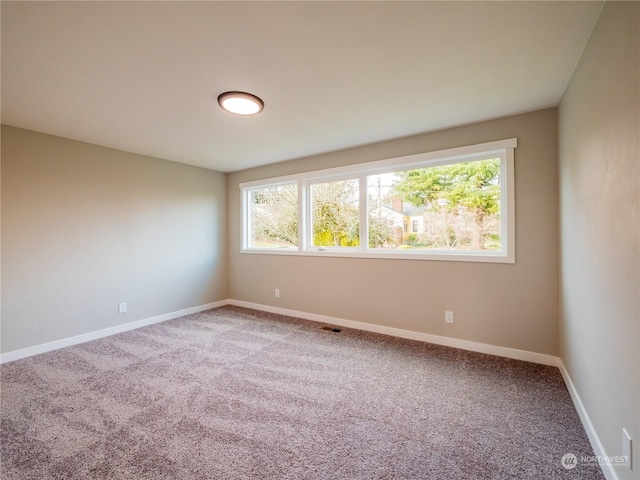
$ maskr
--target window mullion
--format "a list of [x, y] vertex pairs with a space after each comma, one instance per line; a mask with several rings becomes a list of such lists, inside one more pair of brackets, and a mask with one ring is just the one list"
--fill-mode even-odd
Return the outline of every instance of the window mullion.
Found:
[[306, 188], [306, 182], [299, 179], [297, 183], [298, 193], [298, 251], [306, 251], [308, 247], [307, 240], [306, 225], [308, 221], [306, 213], [306, 206], [308, 199]]
[[301, 218], [302, 224], [300, 228], [304, 237], [304, 241], [303, 245], [304, 251], [313, 251], [313, 229], [312, 208], [311, 187], [311, 183], [307, 180], [301, 182], [301, 189], [303, 198], [301, 208], [302, 213]]
[[369, 240], [368, 215], [367, 188], [367, 176], [362, 174], [359, 178], [359, 207], [360, 219], [359, 217], [360, 225], [360, 249], [364, 251], [368, 250]]
[[241, 228], [241, 248], [245, 249], [249, 247], [250, 229], [251, 228], [249, 220], [250, 215], [248, 211], [249, 207], [249, 203], [247, 199], [249, 194], [247, 189], [241, 189], [241, 201], [242, 223]]

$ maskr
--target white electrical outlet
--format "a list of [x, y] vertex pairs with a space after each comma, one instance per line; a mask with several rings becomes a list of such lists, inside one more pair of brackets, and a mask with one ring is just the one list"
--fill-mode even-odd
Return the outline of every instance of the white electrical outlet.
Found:
[[454, 322], [454, 316], [453, 311], [445, 311], [445, 322], [451, 324], [455, 323]]
[[280, 297], [280, 291], [279, 289], [275, 289], [275, 297], [278, 298]]
[[623, 436], [623, 440], [622, 453], [623, 457], [625, 457], [627, 461], [627, 465], [629, 469], [632, 469], [632, 439], [624, 427], [622, 430]]
[[118, 304], [118, 314], [123, 314], [127, 312], [127, 303], [125, 302]]

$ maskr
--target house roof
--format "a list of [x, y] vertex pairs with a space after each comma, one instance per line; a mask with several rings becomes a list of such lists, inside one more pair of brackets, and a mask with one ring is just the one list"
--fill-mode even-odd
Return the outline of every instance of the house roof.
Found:
[[[596, 21], [603, 2], [311, 2], [2, 2], [2, 120], [5, 124], [226, 172], [558, 105], [560, 99]], [[244, 90], [262, 97], [266, 109], [257, 116], [245, 118], [224, 113], [216, 104], [217, 95], [228, 90]]]
[[403, 202], [402, 206], [403, 210], [403, 214], [407, 216], [419, 216], [423, 214], [429, 208], [425, 206], [416, 206], [409, 202]]

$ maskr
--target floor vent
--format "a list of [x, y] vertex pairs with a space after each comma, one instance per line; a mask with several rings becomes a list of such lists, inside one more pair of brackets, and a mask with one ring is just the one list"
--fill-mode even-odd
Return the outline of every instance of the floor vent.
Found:
[[329, 326], [323, 326], [322, 329], [325, 330], [337, 333], [341, 332], [341, 329], [336, 328]]

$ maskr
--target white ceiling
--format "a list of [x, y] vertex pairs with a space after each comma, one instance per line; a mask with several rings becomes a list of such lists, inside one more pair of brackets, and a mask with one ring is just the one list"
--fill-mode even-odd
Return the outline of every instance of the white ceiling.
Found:
[[[1, 65], [2, 123], [14, 126], [226, 172], [487, 119], [554, 106], [558, 104], [601, 9], [601, 2], [205, 2], [2, 2]], [[262, 114], [251, 117], [234, 116], [219, 109], [215, 98], [226, 90], [244, 90], [260, 96], [266, 105]]]

